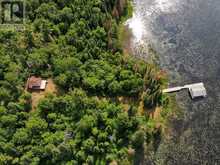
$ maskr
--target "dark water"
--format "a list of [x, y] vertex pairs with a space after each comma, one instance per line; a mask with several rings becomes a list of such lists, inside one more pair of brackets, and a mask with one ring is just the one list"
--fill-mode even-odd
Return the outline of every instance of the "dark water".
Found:
[[181, 85], [203, 81], [207, 89], [208, 95], [206, 99], [195, 101], [190, 100], [188, 93], [182, 92], [177, 95], [178, 104], [184, 109], [184, 115], [183, 119], [175, 120], [172, 123], [172, 135], [171, 139], [164, 140], [160, 145], [157, 151], [156, 155], [152, 156], [151, 160], [153, 164], [178, 165], [204, 165], [214, 165], [220, 164], [220, 0], [134, 0], [135, 12], [133, 20], [138, 19], [132, 27], [138, 32], [138, 28], [141, 28], [135, 43], [150, 43], [160, 55], [160, 59], [161, 67], [169, 71], [171, 85]]

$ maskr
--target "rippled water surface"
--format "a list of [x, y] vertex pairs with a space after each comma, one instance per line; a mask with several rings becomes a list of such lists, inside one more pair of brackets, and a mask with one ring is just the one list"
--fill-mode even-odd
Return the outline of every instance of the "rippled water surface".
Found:
[[214, 165], [220, 164], [220, 0], [134, 0], [134, 16], [128, 23], [134, 34], [133, 43], [133, 50], [142, 49], [143, 44], [150, 43], [159, 54], [160, 56], [161, 67], [169, 71], [171, 85], [181, 85], [203, 81], [207, 89], [208, 95], [206, 99], [195, 101], [190, 100], [187, 92], [182, 92], [178, 94], [177, 99], [180, 106], [184, 108], [184, 117], [180, 120], [174, 120], [172, 124], [172, 130], [173, 134], [171, 139], [163, 141], [152, 160], [153, 164], [176, 164], [174, 165], [189, 164], [197, 165], [206, 164]]

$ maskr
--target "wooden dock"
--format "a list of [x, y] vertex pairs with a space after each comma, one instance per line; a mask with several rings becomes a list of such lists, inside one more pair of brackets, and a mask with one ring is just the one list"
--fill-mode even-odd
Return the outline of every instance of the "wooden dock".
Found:
[[182, 86], [174, 87], [166, 89], [165, 89], [161, 92], [165, 93], [169, 93], [178, 92], [184, 89], [188, 89], [188, 90], [190, 94], [193, 99], [199, 97], [206, 97], [207, 95], [207, 93], [204, 85], [201, 81], [201, 83], [190, 84]]
[[183, 87], [179, 87], [181, 86], [177, 87], [174, 87], [166, 89], [163, 90], [163, 93], [170, 93], [177, 92], [185, 88]]

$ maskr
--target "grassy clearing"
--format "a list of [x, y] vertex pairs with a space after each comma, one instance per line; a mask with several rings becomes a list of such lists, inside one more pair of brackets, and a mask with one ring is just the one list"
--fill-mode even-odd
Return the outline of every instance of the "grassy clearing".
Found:
[[31, 93], [32, 97], [32, 110], [33, 112], [36, 108], [38, 104], [41, 99], [45, 98], [46, 95], [51, 94], [56, 94], [57, 92], [57, 88], [52, 79], [48, 79], [47, 81], [48, 81], [45, 91], [34, 91]]

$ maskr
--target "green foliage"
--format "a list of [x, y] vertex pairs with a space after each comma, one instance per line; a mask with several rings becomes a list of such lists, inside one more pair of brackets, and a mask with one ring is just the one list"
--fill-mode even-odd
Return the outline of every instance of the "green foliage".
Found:
[[145, 108], [155, 108], [153, 107], [164, 105], [162, 104], [166, 102], [163, 101], [164, 96], [163, 96], [161, 88], [161, 84], [160, 79], [158, 81], [155, 77], [156, 73], [152, 70], [148, 71], [147, 72], [145, 78], [145, 85], [147, 88], [145, 92], [143, 94], [143, 99]]
[[139, 148], [143, 147], [143, 144], [145, 140], [145, 132], [143, 130], [140, 130], [136, 131], [132, 137], [132, 142], [135, 148], [139, 149]]
[[[26, 20], [26, 30], [22, 32], [0, 30], [0, 164], [46, 164], [108, 164], [113, 161], [129, 163], [127, 154], [129, 147], [138, 148], [145, 142], [145, 132], [139, 129], [148, 122], [137, 117], [137, 107], [133, 106], [126, 113], [120, 104], [113, 101], [108, 101], [108, 98], [114, 98], [121, 96], [137, 98], [146, 90], [144, 102], [147, 107], [159, 105], [166, 101], [162, 96], [160, 90], [161, 83], [150, 73], [151, 69], [146, 63], [131, 59], [131, 56], [124, 59], [118, 41], [118, 24], [124, 14], [129, 11], [125, 9], [127, 5], [126, 1], [114, 0], [26, 0], [27, 13]], [[26, 80], [31, 75], [46, 77], [52, 77], [60, 90], [57, 96], [49, 95], [40, 102], [33, 113], [32, 109], [32, 99], [31, 94], [24, 91]]]

